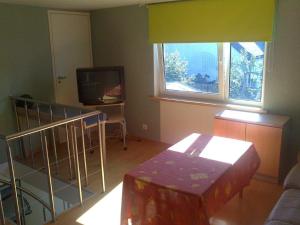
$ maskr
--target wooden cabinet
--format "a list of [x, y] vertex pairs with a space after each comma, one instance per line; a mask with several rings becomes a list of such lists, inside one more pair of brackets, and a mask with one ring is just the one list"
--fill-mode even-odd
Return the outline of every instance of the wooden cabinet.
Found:
[[261, 164], [256, 174], [281, 182], [285, 174], [283, 174], [284, 168], [282, 168], [284, 157], [286, 143], [286, 134], [288, 130], [288, 125], [289, 117], [283, 116], [265, 114], [242, 112], [230, 110], [226, 110], [215, 115], [214, 126], [214, 135], [249, 141], [253, 143], [261, 160]]
[[232, 121], [220, 119], [215, 119], [214, 122], [214, 135], [226, 137], [236, 139], [245, 140], [246, 130], [246, 124], [241, 122]]
[[252, 124], [247, 124], [246, 137], [246, 141], [254, 143], [256, 149], [261, 159], [261, 165], [257, 172], [263, 174], [274, 177], [279, 177], [279, 172], [280, 154], [282, 139], [282, 129], [280, 128], [271, 127]]

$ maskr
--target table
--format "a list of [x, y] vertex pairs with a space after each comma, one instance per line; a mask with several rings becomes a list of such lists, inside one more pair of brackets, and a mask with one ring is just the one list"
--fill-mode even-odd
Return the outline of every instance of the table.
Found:
[[123, 185], [121, 225], [208, 225], [210, 217], [221, 207], [238, 193], [242, 191], [249, 183], [259, 166], [260, 160], [252, 143], [233, 139], [211, 136], [194, 133], [153, 158], [143, 163], [129, 172], [124, 176]]

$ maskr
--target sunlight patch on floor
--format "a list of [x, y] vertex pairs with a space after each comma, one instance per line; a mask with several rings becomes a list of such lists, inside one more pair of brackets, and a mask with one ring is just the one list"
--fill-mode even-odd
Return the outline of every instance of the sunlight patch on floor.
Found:
[[92, 207], [77, 219], [76, 222], [77, 222], [83, 225], [97, 225], [101, 222], [102, 224], [109, 225], [119, 225], [120, 223], [121, 208], [122, 192], [122, 182], [119, 184], [103, 198], [100, 200]]
[[230, 224], [225, 221], [221, 219], [215, 218], [210, 218], [210, 220], [209, 221], [211, 225], [228, 225]]

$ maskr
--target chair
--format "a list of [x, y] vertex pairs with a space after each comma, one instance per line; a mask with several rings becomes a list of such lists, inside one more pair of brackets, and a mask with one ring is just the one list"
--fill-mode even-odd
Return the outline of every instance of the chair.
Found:
[[[105, 129], [107, 125], [115, 124], [119, 124], [121, 129], [121, 133], [123, 144], [123, 149], [125, 150], [127, 149], [126, 138], [127, 131], [126, 127], [126, 123], [124, 111], [125, 102], [122, 102], [118, 103], [107, 104], [91, 106], [88, 108], [92, 108], [101, 111], [105, 113], [107, 117], [105, 121], [104, 120]], [[88, 131], [88, 136], [90, 143], [90, 147], [91, 145], [91, 128], [97, 126], [97, 124], [96, 120], [92, 120], [88, 121], [89, 120], [85, 121], [85, 127]], [[117, 107], [117, 110], [113, 110], [111, 109], [116, 109]]]

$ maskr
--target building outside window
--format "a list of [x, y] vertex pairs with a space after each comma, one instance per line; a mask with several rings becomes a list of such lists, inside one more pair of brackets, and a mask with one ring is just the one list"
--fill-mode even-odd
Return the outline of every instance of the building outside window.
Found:
[[168, 43], [157, 45], [158, 49], [158, 55], [161, 62], [160, 75], [160, 92], [167, 95], [205, 99], [211, 99], [248, 105], [262, 105], [263, 100], [266, 42], [235, 42], [233, 43]]

